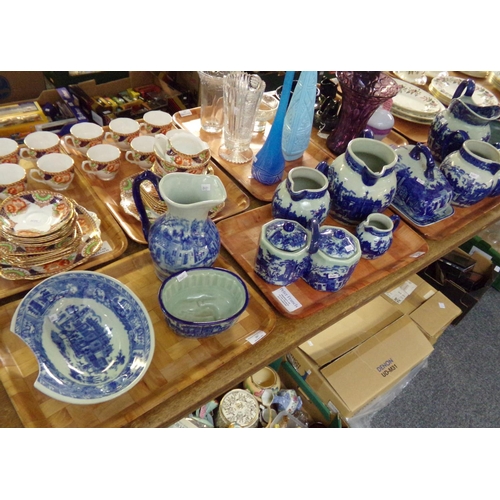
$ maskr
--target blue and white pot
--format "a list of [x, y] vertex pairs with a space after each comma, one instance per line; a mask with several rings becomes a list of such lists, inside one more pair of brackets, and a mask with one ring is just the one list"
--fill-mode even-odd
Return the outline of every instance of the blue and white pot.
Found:
[[500, 192], [500, 186], [498, 182], [500, 174], [500, 151], [487, 142], [474, 140], [466, 140], [459, 150], [448, 155], [439, 166], [453, 189], [452, 204], [463, 207], [469, 207], [481, 201], [489, 196], [497, 196]]
[[383, 212], [391, 204], [396, 192], [397, 182], [395, 169], [396, 169], [397, 156], [393, 149], [384, 143], [371, 138], [357, 138], [350, 141], [347, 147], [346, 152], [336, 158], [329, 166], [324, 162], [317, 166], [327, 177], [329, 181], [329, 190], [331, 198], [331, 210], [332, 216], [347, 224], [356, 225], [363, 221], [370, 213]]
[[308, 257], [310, 252], [315, 250], [319, 233], [319, 225], [314, 219], [311, 224], [311, 231], [307, 230], [299, 222], [283, 219], [274, 219], [262, 226], [258, 251], [254, 269], [257, 274], [268, 283], [285, 286], [299, 279], [303, 274], [309, 262]]
[[358, 238], [345, 229], [334, 226], [322, 226], [319, 232], [318, 245], [310, 253], [308, 268], [303, 276], [304, 281], [316, 290], [322, 291], [333, 292], [340, 290], [346, 284], [360, 260], [362, 255], [360, 244]]

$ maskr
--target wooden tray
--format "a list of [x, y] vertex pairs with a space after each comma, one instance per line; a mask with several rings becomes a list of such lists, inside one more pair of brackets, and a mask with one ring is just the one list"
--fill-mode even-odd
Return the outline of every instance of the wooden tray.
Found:
[[481, 222], [482, 215], [492, 209], [500, 205], [500, 196], [490, 198], [487, 198], [470, 207], [454, 207], [454, 214], [451, 216], [439, 222], [426, 226], [418, 226], [398, 212], [401, 216], [414, 230], [427, 239], [437, 241], [442, 240], [458, 231], [467, 225], [476, 221], [478, 226], [477, 233], [482, 229]]
[[[261, 183], [252, 178], [251, 173], [252, 161], [242, 164], [234, 164], [226, 161], [218, 155], [219, 148], [223, 141], [223, 137], [222, 132], [217, 134], [210, 134], [201, 129], [200, 114], [200, 108], [193, 108], [193, 109], [176, 112], [173, 116], [174, 123], [179, 127], [189, 131], [209, 144], [212, 157], [220, 166], [234, 178], [257, 199], [267, 202], [271, 201], [278, 183], [268, 186]], [[301, 165], [314, 167], [320, 162], [324, 160], [330, 161], [335, 157], [328, 149], [324, 149], [311, 141], [309, 146], [302, 157], [297, 160], [290, 162], [286, 162], [285, 171], [282, 178], [285, 178], [289, 170], [294, 167]], [[268, 123], [264, 132], [258, 133], [254, 133], [252, 137], [251, 148], [255, 154], [261, 149], [270, 130], [272, 124]]]
[[[68, 189], [62, 192], [66, 196], [72, 198], [85, 208], [97, 214], [101, 222], [100, 228], [103, 244], [103, 248], [86, 262], [73, 269], [77, 270], [88, 269], [107, 262], [116, 258], [123, 254], [127, 248], [128, 241], [125, 235], [110, 213], [94, 193], [86, 179], [79, 175], [75, 175], [73, 182]], [[0, 299], [11, 296], [17, 293], [28, 290], [37, 284], [41, 280], [7, 280], [0, 277]], [[28, 178], [28, 189], [41, 189], [48, 190], [47, 185]], [[20, 160], [20, 164], [28, 171], [35, 167], [35, 163], [28, 160]]]
[[[151, 365], [142, 380], [128, 392], [108, 402], [90, 405], [72, 405], [53, 399], [36, 390], [33, 385], [38, 374], [38, 365], [32, 352], [25, 343], [10, 331], [10, 321], [19, 301], [10, 303], [0, 309], [0, 378], [24, 426], [29, 427], [118, 427], [126, 424], [208, 374], [212, 373], [224, 363], [252, 347], [253, 343], [247, 339], [257, 332], [272, 333], [276, 320], [275, 313], [253, 288], [249, 286], [250, 299], [248, 308], [236, 324], [228, 330], [211, 338], [198, 340], [179, 337], [169, 329], [163, 316], [157, 298], [160, 282], [154, 273], [149, 250], [145, 250], [120, 260], [102, 269], [103, 273], [118, 279], [128, 286], [142, 301], [149, 313], [155, 330], [155, 351]], [[214, 265], [231, 269], [220, 257]]]
[[[80, 153], [73, 151], [67, 151], [74, 160], [78, 173], [87, 179], [89, 185], [97, 196], [108, 209], [121, 227], [130, 238], [135, 241], [142, 244], [146, 244], [140, 221], [131, 215], [126, 213], [121, 205], [120, 184], [122, 180], [132, 175], [143, 172], [138, 166], [125, 160], [125, 152], [121, 152], [121, 163], [120, 168], [115, 178], [110, 181], [103, 181], [84, 172], [81, 168], [81, 164], [85, 158]], [[250, 203], [249, 197], [213, 162], [210, 162], [215, 174], [220, 178], [224, 185], [227, 193], [227, 198], [223, 209], [212, 219], [215, 221], [237, 214], [247, 209]]]
[[[268, 284], [254, 272], [254, 265], [257, 254], [262, 225], [273, 219], [270, 204], [238, 215], [217, 224], [221, 237], [221, 242], [278, 311], [285, 316], [293, 318], [303, 318], [313, 314], [370, 284], [374, 283], [408, 264], [428, 251], [428, 246], [424, 239], [416, 233], [402, 220], [394, 235], [393, 243], [389, 251], [378, 259], [372, 260], [361, 259], [349, 281], [339, 292], [324, 292], [316, 291], [301, 279], [285, 287]], [[301, 306], [293, 311], [289, 309], [272, 293], [281, 288], [285, 288]], [[342, 227], [354, 233], [354, 227], [345, 225], [328, 216], [324, 224]], [[392, 211], [386, 210], [386, 215], [393, 215]]]

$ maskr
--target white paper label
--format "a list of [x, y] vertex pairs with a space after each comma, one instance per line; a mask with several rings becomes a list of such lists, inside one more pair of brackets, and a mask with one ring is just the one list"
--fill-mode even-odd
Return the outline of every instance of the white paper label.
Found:
[[185, 271], [181, 273], [176, 277], [178, 278], [176, 278], [178, 282], [180, 282], [186, 278], [187, 276], [187, 272]]
[[110, 245], [107, 241], [103, 241], [102, 245], [98, 252], [97, 252], [94, 254], [95, 256], [104, 254], [111, 251], [112, 249]]
[[417, 180], [416, 178], [417, 182], [421, 184], [421, 185], [425, 185], [425, 181], [423, 179], [417, 178]]
[[245, 339], [253, 345], [266, 336], [266, 333], [260, 329], [253, 334]]
[[412, 254], [409, 256], [412, 258], [417, 258], [425, 254], [425, 252], [416, 252]]
[[205, 192], [211, 191], [210, 190], [211, 188], [210, 184], [202, 184], [201, 186], [201, 190]]
[[438, 304], [441, 309], [445, 309], [446, 307], [444, 303], [440, 302]]
[[409, 280], [407, 280], [404, 284], [397, 288], [391, 291], [384, 293], [391, 299], [398, 304], [400, 304], [418, 287], [414, 283]]
[[353, 245], [350, 244], [346, 246], [345, 249], [348, 252], [353, 251], [351, 250], [355, 250], [354, 249]]
[[315, 345], [313, 343], [310, 339], [309, 341], [308, 339], [307, 344], [312, 347], [313, 346]]
[[288, 312], [292, 312], [302, 307], [302, 305], [297, 300], [289, 291], [286, 287], [282, 287], [272, 292], [273, 294], [278, 300], [286, 309]]
[[478, 179], [479, 177], [479, 175], [478, 174], [473, 172], [469, 172], [469, 176], [473, 179]]
[[179, 111], [179, 115], [182, 117], [188, 116], [192, 115], [192, 113], [190, 109], [183, 109]]

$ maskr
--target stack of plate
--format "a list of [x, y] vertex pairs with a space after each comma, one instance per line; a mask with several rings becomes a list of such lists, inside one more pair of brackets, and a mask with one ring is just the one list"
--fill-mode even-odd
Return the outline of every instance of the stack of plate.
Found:
[[391, 112], [393, 115], [411, 122], [426, 124], [431, 124], [437, 113], [443, 110], [444, 106], [434, 97], [423, 89], [409, 83], [395, 79], [400, 87], [398, 94], [394, 97]]
[[[465, 79], [452, 76], [447, 76], [445, 77], [437, 77], [433, 79], [429, 85], [429, 91], [446, 106], [449, 105], [458, 86]], [[485, 106], [498, 105], [498, 100], [494, 94], [477, 83], [475, 85], [475, 90], [472, 96], [472, 99], [475, 104], [479, 106]]]
[[488, 79], [489, 82], [498, 90], [500, 90], [500, 71], [492, 71], [494, 72], [489, 72]]
[[88, 211], [73, 200], [59, 193], [41, 190], [34, 190], [20, 193], [6, 198], [0, 205], [0, 276], [8, 280], [27, 279], [37, 279], [50, 276], [70, 269], [86, 261], [99, 250], [102, 244], [99, 226], [100, 222], [96, 215]]

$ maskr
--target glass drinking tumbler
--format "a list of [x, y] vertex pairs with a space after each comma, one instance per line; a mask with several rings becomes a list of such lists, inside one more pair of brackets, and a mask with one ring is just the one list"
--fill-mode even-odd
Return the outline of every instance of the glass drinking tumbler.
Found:
[[212, 71], [198, 71], [200, 82], [199, 90], [200, 98], [200, 108], [201, 128], [207, 132], [212, 133], [217, 133], [222, 131], [223, 127], [223, 76], [230, 72]]
[[232, 72], [224, 77], [223, 88], [224, 117], [223, 142], [219, 149], [219, 155], [227, 161], [239, 164], [249, 162], [253, 157], [253, 152], [250, 146], [257, 110], [262, 98], [266, 83], [257, 75], [244, 72]]

